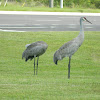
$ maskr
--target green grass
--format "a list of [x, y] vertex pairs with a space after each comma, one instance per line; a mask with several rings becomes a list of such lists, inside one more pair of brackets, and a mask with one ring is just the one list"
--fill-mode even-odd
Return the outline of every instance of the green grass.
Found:
[[56, 7], [52, 8], [46, 7], [42, 6], [44, 7], [22, 7], [22, 5], [16, 4], [8, 4], [5, 8], [3, 5], [1, 6], [0, 7], [1, 12], [2, 10], [5, 11], [39, 11], [52, 12], [80, 12], [84, 13], [82, 12], [93, 13], [100, 13], [100, 9], [92, 8], [94, 9], [90, 8], [85, 8], [79, 7], [75, 7], [69, 8], [71, 7], [67, 8], [69, 7], [64, 7], [62, 10], [59, 6], [58, 8]]
[[[54, 53], [61, 45], [77, 36], [79, 32], [27, 32], [23, 33], [9, 32], [0, 32], [0, 100], [99, 100], [100, 98], [100, 32], [85, 32], [85, 40], [84, 42], [77, 52], [72, 56], [71, 65], [71, 76], [70, 81], [67, 77], [67, 73], [68, 69], [67, 66], [68, 62], [68, 58], [64, 58], [64, 59], [58, 62], [58, 66], [53, 63], [53, 55]], [[48, 48], [45, 54], [41, 56], [39, 60], [39, 64], [38, 75], [36, 76], [32, 75], [34, 74], [33, 69], [33, 61], [31, 61], [25, 62], [25, 61], [21, 59], [22, 53], [25, 49], [25, 45], [29, 43], [35, 42], [38, 41], [44, 41], [48, 44]]]

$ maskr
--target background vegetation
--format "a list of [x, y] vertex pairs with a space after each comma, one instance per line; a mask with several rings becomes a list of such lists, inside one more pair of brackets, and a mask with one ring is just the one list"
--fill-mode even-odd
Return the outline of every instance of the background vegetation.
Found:
[[[100, 8], [100, 0], [66, 0], [62, 1], [64, 2], [64, 7], [78, 7], [76, 6], [84, 7], [88, 7], [92, 8], [97, 7], [95, 8]], [[24, 2], [24, 1], [28, 3], [32, 3], [33, 1], [33, 3], [37, 2], [37, 6], [39, 3], [45, 5], [45, 6], [49, 6], [49, 1], [51, 0], [15, 0], [18, 2]], [[60, 0], [54, 0], [54, 5], [55, 7], [59, 7], [60, 3]]]
[[[69, 8], [81, 7], [86, 8], [84, 7], [91, 8], [99, 8], [100, 10], [100, 0], [66, 0], [62, 1], [64, 2], [64, 7], [71, 7]], [[44, 6], [48, 7], [49, 5], [49, 1], [51, 0], [8, 0], [8, 2], [15, 2], [21, 4], [23, 4], [23, 6], [28, 6], [33, 7], [40, 6]], [[60, 0], [54, 0], [54, 7], [60, 7]], [[5, 2], [5, 0], [0, 0], [3, 2]]]
[[79, 0], [72, 0], [74, 1], [70, 0], [64, 0], [64, 7], [62, 10], [60, 7], [60, 0], [54, 0], [54, 6], [53, 8], [49, 8], [49, 0], [8, 0], [7, 4], [5, 4], [5, 0], [2, 0], [2, 2], [0, 6], [0, 10], [9, 11], [38, 11], [53, 12], [80, 12], [84, 13], [82, 12], [95, 13], [100, 13], [100, 1], [96, 0], [90, 0], [92, 2], [89, 2], [89, 0], [87, 1], [88, 0], [82, 0], [82, 2]]
[[[17, 32], [19, 33], [13, 32], [0, 32], [0, 100], [99, 100], [100, 98], [100, 32], [85, 32], [85, 40], [84, 42], [77, 52], [73, 55], [71, 65], [71, 77], [70, 81], [67, 77], [68, 68], [67, 66], [68, 62], [68, 58], [64, 58], [63, 60], [58, 62], [58, 66], [53, 63], [53, 55], [54, 53], [61, 45], [77, 36], [79, 32], [22, 32], [24, 33]], [[24, 51], [25, 47], [26, 44], [34, 42], [41, 40], [44, 41], [48, 44], [48, 48], [45, 54], [41, 56], [39, 60], [39, 64], [38, 75], [34, 77], [33, 66], [33, 61], [28, 61], [27, 63], [23, 60], [22, 59], [22, 52]]]

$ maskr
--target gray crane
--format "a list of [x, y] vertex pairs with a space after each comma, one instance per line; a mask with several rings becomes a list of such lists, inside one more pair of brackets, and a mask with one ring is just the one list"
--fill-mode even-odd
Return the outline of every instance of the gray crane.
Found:
[[57, 61], [60, 60], [61, 60], [65, 57], [69, 57], [68, 71], [68, 78], [70, 78], [70, 67], [71, 59], [72, 55], [76, 52], [83, 42], [84, 40], [84, 35], [83, 26], [82, 22], [84, 21], [88, 22], [92, 24], [92, 23], [85, 18], [86, 17], [81, 17], [80, 20], [80, 32], [78, 36], [70, 41], [61, 46], [54, 54], [53, 60], [56, 65], [57, 65]]
[[38, 41], [31, 44], [27, 44], [26, 46], [26, 50], [23, 52], [22, 56], [22, 60], [24, 57], [26, 62], [30, 59], [31, 61], [34, 57], [34, 76], [35, 74], [35, 59], [37, 56], [37, 62], [36, 75], [37, 75], [38, 68], [38, 64], [39, 56], [40, 56], [45, 53], [46, 50], [48, 46], [45, 42], [41, 41]]

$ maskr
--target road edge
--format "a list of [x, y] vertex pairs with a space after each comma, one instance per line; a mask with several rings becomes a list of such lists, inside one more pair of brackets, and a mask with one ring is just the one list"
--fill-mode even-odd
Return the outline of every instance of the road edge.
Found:
[[62, 15], [75, 16], [100, 16], [100, 13], [86, 13], [72, 12], [41, 12], [37, 11], [39, 12], [35, 11], [0, 11], [0, 14], [12, 14], [25, 15]]

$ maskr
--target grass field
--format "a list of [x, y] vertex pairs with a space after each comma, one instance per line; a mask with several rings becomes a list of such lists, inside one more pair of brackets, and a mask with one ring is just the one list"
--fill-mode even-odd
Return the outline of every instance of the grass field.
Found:
[[[64, 58], [63, 60], [58, 62], [58, 66], [53, 63], [53, 55], [54, 53], [61, 45], [70, 40], [78, 35], [78, 32], [25, 32], [21, 33], [11, 32], [0, 32], [0, 100], [100, 100], [100, 32], [85, 32], [85, 40], [84, 42], [77, 52], [73, 55], [71, 65], [71, 77], [69, 80], [67, 77], [67, 73], [68, 69], [67, 66], [68, 62], [68, 58]], [[48, 48], [45, 54], [41, 56], [39, 60], [39, 64], [38, 75], [36, 76], [32, 75], [34, 74], [33, 69], [33, 61], [28, 61], [27, 63], [23, 60], [21, 59], [22, 53], [25, 49], [25, 45], [29, 43], [35, 42], [36, 41], [44, 41], [48, 44]]]
[[72, 8], [68, 7], [64, 7], [62, 10], [59, 6], [59, 8], [55, 7], [54, 8], [44, 7], [23, 7], [19, 5], [15, 4], [8, 4], [5, 8], [2, 4], [2, 6], [0, 6], [0, 11], [3, 11], [1, 10], [6, 11], [38, 11], [51, 12], [78, 12], [85, 13], [83, 12], [92, 13], [100, 13], [100, 9], [93, 8], [92, 10], [92, 8], [88, 8], [76, 7]]

